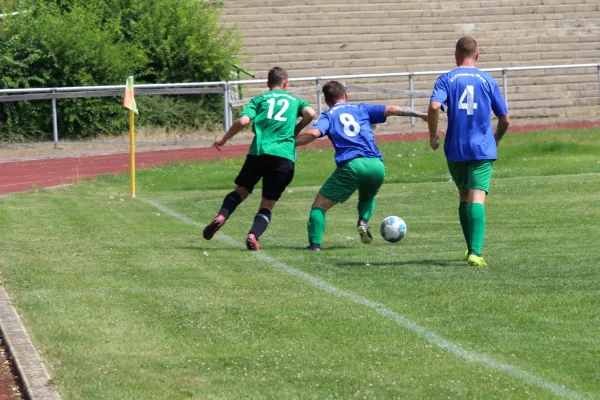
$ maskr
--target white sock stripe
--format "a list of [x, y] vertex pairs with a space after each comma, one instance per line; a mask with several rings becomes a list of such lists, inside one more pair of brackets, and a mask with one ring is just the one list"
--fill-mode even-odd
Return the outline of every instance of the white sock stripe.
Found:
[[[385, 306], [353, 293], [335, 287], [324, 281], [296, 268], [290, 267], [268, 256], [262, 252], [252, 252], [256, 257], [270, 264], [278, 270], [305, 280], [312, 286], [335, 296], [349, 299], [353, 302], [369, 308], [425, 339], [432, 344], [465, 360], [481, 364], [489, 368], [499, 370], [520, 379], [526, 383], [547, 390], [560, 398], [579, 399], [585, 399], [585, 397], [561, 384], [550, 382], [527, 371], [495, 360], [482, 354], [468, 350], [459, 345], [389, 309]], [[203, 228], [202, 225], [152, 200], [142, 200], [182, 222], [198, 227]], [[242, 244], [222, 233], [218, 233], [215, 238], [236, 247], [244, 247]]]
[[270, 219], [265, 215], [261, 213], [257, 214], [258, 217], [262, 217], [267, 223], [268, 224], [270, 223]]

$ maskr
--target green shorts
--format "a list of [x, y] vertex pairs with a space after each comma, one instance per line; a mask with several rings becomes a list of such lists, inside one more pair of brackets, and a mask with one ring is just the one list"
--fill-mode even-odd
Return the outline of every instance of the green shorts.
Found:
[[463, 189], [467, 190], [472, 189], [477, 189], [489, 192], [492, 175], [494, 160], [473, 160], [475, 161], [457, 162], [448, 162], [448, 167], [451, 175], [458, 189]]
[[383, 182], [385, 174], [385, 168], [383, 162], [378, 158], [366, 158], [362, 157], [353, 159], [336, 168], [334, 172], [331, 176], [324, 184], [320, 190], [321, 194], [328, 199], [342, 203], [349, 199], [357, 189], [359, 192], [359, 201], [373, 199], [378, 192]]

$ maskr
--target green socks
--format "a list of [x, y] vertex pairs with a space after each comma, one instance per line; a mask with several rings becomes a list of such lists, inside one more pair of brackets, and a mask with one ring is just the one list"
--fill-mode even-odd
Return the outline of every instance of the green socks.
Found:
[[[308, 225], [308, 238], [310, 243], [321, 245], [326, 226], [325, 211], [321, 208], [312, 208], [310, 214]], [[375, 208], [375, 199], [373, 198], [368, 200], [363, 200], [358, 202], [358, 209], [359, 217], [368, 221], [371, 217]]]
[[310, 244], [322, 244], [322, 240], [326, 227], [325, 210], [318, 208], [312, 208], [309, 219], [308, 224], [308, 236]]
[[358, 209], [359, 217], [368, 221], [370, 220], [375, 208], [375, 200], [376, 199], [372, 198], [368, 200], [359, 200], [358, 205]]
[[481, 255], [485, 232], [486, 221], [485, 212], [485, 208], [483, 204], [479, 203], [472, 203], [471, 206], [469, 224], [469, 228], [471, 244], [470, 249], [478, 255]]
[[471, 211], [471, 205], [467, 202], [460, 202], [459, 207], [459, 217], [464, 237], [467, 245], [467, 249], [470, 250], [471, 248], [470, 232], [469, 227], [469, 223]]

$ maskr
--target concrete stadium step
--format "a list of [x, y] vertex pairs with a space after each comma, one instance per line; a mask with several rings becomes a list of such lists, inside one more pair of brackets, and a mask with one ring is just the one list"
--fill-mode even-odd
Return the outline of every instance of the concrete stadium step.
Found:
[[600, 17], [600, 11], [596, 5], [588, 5], [595, 8], [586, 11], [545, 14], [541, 13], [525, 14], [498, 14], [488, 13], [477, 16], [475, 23], [473, 17], [459, 13], [455, 16], [419, 16], [409, 17], [400, 13], [389, 12], [351, 13], [344, 18], [334, 15], [325, 14], [305, 15], [294, 16], [294, 18], [274, 18], [278, 15], [270, 16], [263, 16], [264, 19], [258, 21], [241, 16], [228, 17], [228, 23], [245, 30], [271, 28], [304, 28], [309, 29], [323, 27], [325, 22], [334, 32], [337, 27], [348, 27], [372, 25], [387, 26], [401, 25], [407, 22], [418, 18], [425, 31], [428, 25], [440, 25], [447, 24], [450, 19], [454, 25], [465, 24], [476, 26], [483, 23], [512, 22], [546, 21], [572, 19], [591, 19]]
[[[291, 76], [295, 77], [308, 76], [339, 75], [370, 73], [401, 72], [412, 72], [445, 69], [449, 70], [454, 68], [450, 57], [428, 56], [416, 56], [412, 57], [380, 58], [341, 60], [298, 61], [277, 63], [277, 65], [288, 70]], [[550, 52], [548, 53], [540, 53], [494, 54], [485, 56], [485, 62], [478, 63], [481, 68], [489, 68], [500, 65], [505, 67], [529, 65], [546, 65], [565, 64], [563, 57], [564, 52]], [[569, 59], [569, 63], [580, 64], [598, 62], [598, 52], [594, 50], [577, 52], [577, 58]], [[248, 63], [243, 64], [254, 72], [258, 72], [263, 64]]]
[[[229, 9], [237, 8], [258, 7], [262, 6], [267, 7], [278, 7], [276, 8], [290, 6], [290, 0], [223, 0], [225, 7]], [[331, 0], [326, 2], [329, 4], [358, 4], [362, 3], [373, 4], [392, 4], [403, 3], [403, 1], [389, 0]], [[292, 3], [295, 5], [310, 6], [319, 5], [325, 3], [321, 0], [296, 0]], [[410, 1], [406, 2], [410, 4]]]
[[[400, 25], [396, 23], [391, 25], [376, 25], [336, 27], [334, 31], [331, 28], [319, 26], [310, 29], [310, 36], [328, 36], [351, 35], [401, 33], [412, 33], [416, 30], [421, 29], [419, 25], [410, 24], [408, 23]], [[306, 27], [287, 27], [283, 29], [267, 25], [256, 29], [251, 30], [252, 35], [247, 35], [246, 39], [257, 38], [271, 38], [278, 37], [297, 36], [303, 38], [308, 36]], [[425, 28], [429, 33], [440, 32], [454, 32], [455, 30], [452, 24], [443, 24]], [[302, 41], [296, 43], [296, 45], [301, 45]], [[251, 43], [245, 43], [245, 45], [251, 45]]]
[[[451, 48], [445, 47], [434, 47], [423, 49], [399, 49], [385, 48], [384, 43], [373, 43], [372, 49], [366, 50], [353, 50], [347, 51], [345, 48], [336, 52], [331, 52], [326, 55], [327, 61], [337, 60], [371, 59], [381, 57], [383, 49], [387, 58], [416, 57], [430, 57], [435, 56], [446, 57], [452, 54]], [[591, 42], [573, 42], [575, 43], [552, 44], [543, 44], [535, 43], [527, 45], [520, 44], [520, 49], [528, 54], [547, 53], [567, 51], [596, 51], [600, 50], [600, 44]], [[256, 63], [272, 63], [292, 62], [298, 60], [306, 60], [314, 57], [317, 53], [278, 53], [276, 54], [266, 54], [257, 56], [252, 60]], [[510, 54], [511, 50], [515, 46], [485, 46], [479, 45], [479, 51], [482, 56], [502, 54]]]
[[[536, 52], [517, 54], [508, 53], [504, 53], [500, 54], [500, 61], [513, 61], [517, 60], [520, 61], [543, 60], [558, 60], [562, 59], [567, 49], [560, 51]], [[576, 52], [578, 59], [587, 59], [592, 60], [598, 58], [598, 50], [580, 50]], [[486, 58], [491, 56], [489, 53]]]
[[[446, 39], [448, 43], [455, 42], [456, 38], [468, 33], [468, 29], [475, 29], [477, 38], [499, 37], [496, 32], [502, 32], [502, 36], [506, 41], [510, 38], [546, 36], [548, 32], [562, 36], [573, 35], [579, 31], [579, 36], [598, 35], [600, 16], [588, 20], [582, 19], [539, 21], [527, 22], [528, 29], [522, 30], [522, 24], [509, 22], [501, 23], [497, 22], [469, 27], [463, 24], [445, 25], [423, 31], [412, 26], [397, 27], [391, 26], [387, 33], [340, 34], [316, 34], [308, 36], [286, 36], [282, 35], [265, 37], [252, 35], [246, 37], [244, 43], [248, 47], [248, 51], [264, 49], [265, 45], [293, 46], [297, 48], [322, 44], [332, 45], [337, 44], [350, 44], [354, 43], [358, 46], [376, 42], [386, 42], [393, 41], [397, 42], [418, 43], [423, 47], [428, 44], [424, 42]], [[419, 41], [415, 41], [415, 36], [419, 36]]]
[[[321, 68], [315, 69], [306, 69], [296, 68], [293, 64], [281, 66], [289, 71], [290, 77], [331, 76], [361, 74], [376, 74], [406, 72], [431, 71], [447, 71], [457, 67], [450, 61], [439, 60], [435, 64], [429, 64], [415, 63], [411, 65], [398, 65], [393, 67], [387, 66], [349, 67], [350, 66]], [[590, 59], [573, 58], [567, 62], [562, 58], [551, 60], [536, 60], [525, 62], [518, 61], [504, 62], [500, 64], [497, 62], [481, 62], [477, 65], [481, 68], [494, 68], [499, 66], [506, 67], [535, 66], [576, 64], [598, 63], [597, 57]], [[258, 78], [265, 78], [269, 68], [273, 66], [267, 66], [263, 69], [253, 69]]]
[[[402, 9], [413, 6], [415, 2], [411, 0], [330, 0], [326, 2], [319, 0], [295, 0], [292, 5], [289, 0], [224, 0], [226, 12], [251, 8], [275, 8], [280, 9], [288, 7], [295, 7], [302, 6], [304, 13], [309, 8], [316, 6], [331, 5], [339, 5], [343, 6], [354, 5], [389, 6], [400, 6]], [[522, 1], [508, 0], [460, 0], [462, 1], [434, 2], [429, 1], [417, 4], [425, 9], [432, 7], [460, 8], [463, 7], [473, 8], [482, 7], [505, 7], [513, 5], [521, 5]], [[580, 4], [593, 3], [596, 0], [527, 0], [527, 4], [532, 6], [549, 5]]]
[[[366, 29], [360, 33], [341, 32], [329, 35], [316, 32], [310, 38], [298, 37], [292, 34], [292, 30], [285, 31], [291, 35], [246, 38], [245, 50], [251, 53], [263, 50], [267, 40], [278, 45], [278, 52], [284, 53], [297, 52], [302, 46], [312, 52], [322, 51], [326, 52], [339, 50], [339, 46], [343, 45], [342, 50], [351, 45], [355, 49], [359, 49], [369, 45], [383, 43], [381, 49], [394, 48], [426, 48], [444, 47], [454, 40], [454, 36], [458, 35], [462, 26], [448, 26], [434, 28], [427, 32], [416, 32], [411, 25], [397, 28], [383, 27], [375, 27], [371, 31]], [[478, 43], [482, 46], [505, 44], [527, 44], [539, 42], [558, 43], [580, 41], [595, 41], [596, 37], [600, 35], [600, 28], [595, 20], [586, 21], [582, 20], [563, 20], [558, 23], [554, 21], [548, 21], [531, 24], [528, 29], [516, 29], [513, 24], [493, 24], [496, 31], [510, 31], [506, 36], [498, 37], [485, 30], [481, 30], [478, 34]], [[423, 37], [423, 41], [414, 41], [415, 34]], [[326, 36], [331, 38], [330, 42], [325, 41]], [[324, 40], [314, 40], [315, 37]]]
[[579, 101], [583, 99], [594, 99], [598, 101], [598, 90], [586, 90], [570, 91], [564, 90], [560, 92], [543, 92], [535, 93], [526, 91], [522, 93], [509, 93], [508, 97], [511, 108], [520, 102], [540, 102], [540, 107], [543, 101], [548, 101], [559, 100], [568, 102]]
[[[296, 4], [282, 7], [270, 6], [265, 6], [263, 1], [254, 6], [240, 7], [226, 7], [225, 14], [229, 16], [236, 15], [260, 15], [276, 13], [282, 15], [289, 14], [324, 13], [337, 13], [375, 11], [387, 11], [397, 4], [385, 3], [367, 3], [362, 1], [355, 3], [341, 2], [339, 3], [317, 4], [309, 6]], [[493, 8], [497, 9], [506, 8], [513, 8], [522, 12], [527, 8], [532, 13], [540, 11], [534, 7], [543, 7], [547, 10], [553, 10], [549, 7], [564, 6], [569, 5], [573, 6], [597, 4], [596, 0], [561, 0], [554, 2], [549, 2], [545, 0], [530, 0], [525, 4], [520, 0], [495, 0], [483, 2], [479, 1], [443, 2], [418, 2], [402, 3], [402, 10], [420, 11], [443, 10], [466, 10], [478, 8]]]
[[[556, 100], [525, 102], [512, 102], [510, 106], [515, 110], [515, 113], [520, 110], [531, 110], [531, 115], [535, 116], [538, 113], [542, 115], [549, 109], [553, 109], [560, 115], [574, 115], [585, 114], [597, 104], [597, 99], [595, 104], [581, 104], [581, 101], [575, 100], [556, 99]], [[583, 108], [580, 110], [569, 110], [569, 108], [574, 106]]]
[[268, 7], [252, 7], [240, 12], [226, 13], [231, 21], [240, 21], [254, 15], [261, 21], [277, 20], [285, 18], [307, 17], [325, 20], [325, 16], [332, 14], [348, 17], [358, 14], [363, 14], [367, 18], [379, 18], [387, 16], [405, 18], [442, 17], [451, 18], [457, 16], [461, 17], [466, 14], [474, 17], [486, 15], [540, 14], [595, 11], [599, 9], [597, 3], [582, 4], [578, 2], [573, 4], [547, 5], [535, 5], [516, 1], [509, 5], [502, 4], [497, 6], [473, 7], [468, 3], [458, 3], [459, 7], [444, 7], [442, 3], [429, 3], [429, 8], [426, 3], [412, 3], [403, 6], [401, 10], [397, 10], [395, 5], [357, 4], [335, 4], [319, 5], [308, 8], [304, 6], [291, 6], [278, 8]]
[[[580, 14], [598, 11], [600, 7], [596, 2], [591, 4], [575, 4], [551, 6], [533, 6], [525, 5], [513, 7], [486, 7], [450, 9], [411, 10], [401, 9], [345, 11], [341, 12], [320, 10], [316, 9], [309, 12], [306, 9], [302, 12], [283, 13], [279, 10], [272, 10], [272, 12], [259, 12], [252, 20], [264, 23], [273, 22], [305, 20], [318, 21], [326, 21], [331, 26], [336, 26], [335, 22], [343, 20], [360, 20], [375, 19], [379, 20], [386, 19], [409, 20], [417, 18], [423, 20], [431, 18], [440, 20], [457, 19], [467, 18], [471, 21], [475, 18], [490, 17], [503, 17], [510, 16], [524, 19], [528, 17], [535, 18], [540, 15], [558, 18], [562, 15]], [[248, 14], [227, 15], [227, 20], [234, 23], [241, 23], [248, 22]]]
[[[440, 62], [440, 56], [420, 56], [416, 54], [411, 57], [403, 57], [393, 58], [383, 57], [363, 59], [321, 60], [316, 58], [308, 61], [296, 61], [284, 63], [278, 63], [280, 67], [295, 71], [299, 70], [340, 69], [375, 67], [400, 67], [405, 68], [416, 63], [435, 65]], [[486, 57], [487, 61], [494, 61], [498, 62], [503, 56], [497, 54]], [[243, 64], [251, 69], [255, 69], [261, 64], [249, 63]], [[514, 56], [520, 57], [525, 55], [520, 54]]]
[[[443, 49], [448, 52], [452, 51], [454, 40], [444, 39], [433, 39], [428, 41], [426, 48], [421, 42], [402, 40], [370, 42], [326, 43], [307, 46], [293, 45], [277, 45], [277, 55], [297, 54], [305, 59], [313, 58], [315, 54], [322, 53], [329, 54], [341, 51], [345, 52], [349, 51], [378, 50], [386, 50], [411, 49], [415, 51], [421, 51], [425, 49]], [[544, 44], [552, 45], [566, 43], [600, 43], [600, 27], [584, 29], [578, 28], [540, 30], [537, 36], [533, 30], [513, 32], [517, 37], [484, 37], [478, 40], [479, 52], [488, 52], [490, 46], [512, 46], [517, 43], [521, 46]], [[258, 61], [264, 46], [245, 46], [245, 53], [250, 54], [257, 54], [253, 61]], [[274, 54], [264, 54], [264, 56], [271, 56]]]

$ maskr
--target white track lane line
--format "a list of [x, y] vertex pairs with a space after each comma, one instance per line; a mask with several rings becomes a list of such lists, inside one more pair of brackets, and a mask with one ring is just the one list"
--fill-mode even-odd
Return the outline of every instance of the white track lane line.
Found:
[[[488, 368], [498, 370], [518, 378], [526, 383], [546, 390], [561, 398], [576, 399], [585, 399], [585, 397], [563, 385], [548, 381], [520, 368], [497, 361], [485, 355], [467, 349], [416, 323], [380, 304], [361, 296], [335, 287], [322, 280], [300, 270], [286, 265], [270, 257], [262, 251], [252, 253], [258, 259], [268, 263], [278, 270], [305, 280], [312, 286], [332, 295], [348, 299], [355, 303], [366, 307], [393, 321], [434, 345], [465, 360], [483, 365]], [[144, 202], [185, 223], [201, 228], [205, 226], [155, 201], [145, 199]], [[218, 233], [214, 238], [233, 246], [241, 248], [246, 246], [222, 233]]]

